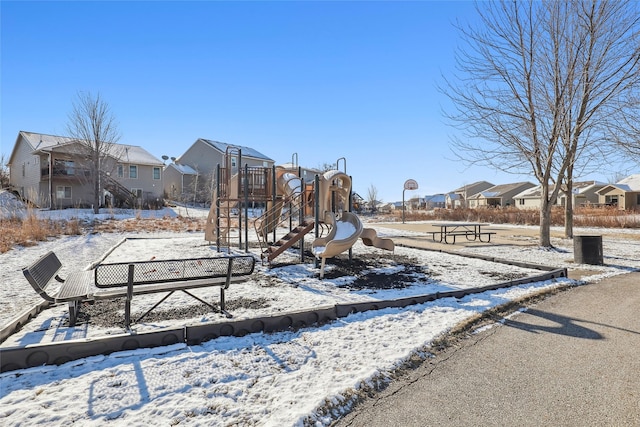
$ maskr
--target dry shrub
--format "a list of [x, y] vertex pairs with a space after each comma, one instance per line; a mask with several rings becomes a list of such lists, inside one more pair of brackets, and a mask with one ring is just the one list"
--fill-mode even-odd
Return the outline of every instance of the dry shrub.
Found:
[[51, 237], [59, 234], [59, 228], [57, 224], [46, 221], [39, 220], [35, 215], [30, 214], [24, 219], [16, 218], [0, 220], [2, 231], [0, 234], [0, 253], [6, 252], [16, 245], [29, 246], [35, 245], [39, 241], [44, 241]]
[[620, 210], [614, 207], [594, 208], [585, 207], [583, 208], [578, 208], [575, 213], [575, 224], [580, 226], [589, 227], [618, 228], [640, 228], [640, 213], [637, 211], [628, 211]]
[[110, 219], [102, 221], [96, 221], [93, 225], [93, 230], [100, 232], [139, 232], [143, 231], [150, 232], [160, 231], [183, 232], [204, 232], [206, 221], [204, 218], [188, 218], [179, 216], [174, 218], [166, 216], [160, 218], [136, 218], [121, 220]]
[[[489, 208], [483, 207], [474, 209], [465, 208], [455, 209], [435, 209], [431, 211], [405, 211], [405, 221], [437, 220], [444, 221], [483, 222], [498, 224], [531, 225], [540, 225], [540, 213], [538, 209], [519, 209], [514, 207], [502, 208]], [[604, 208], [585, 208], [581, 207], [574, 209], [574, 227], [629, 228], [640, 228], [640, 214], [636, 211], [625, 211], [610, 207]], [[556, 226], [564, 226], [565, 214], [563, 206], [552, 207], [551, 216], [551, 225]], [[386, 220], [401, 221], [402, 217], [402, 211], [397, 211], [387, 215]]]

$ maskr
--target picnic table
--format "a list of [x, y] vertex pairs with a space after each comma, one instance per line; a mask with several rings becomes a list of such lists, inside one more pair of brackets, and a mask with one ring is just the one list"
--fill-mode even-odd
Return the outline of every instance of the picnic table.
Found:
[[474, 223], [470, 222], [466, 223], [458, 222], [453, 222], [449, 223], [435, 223], [431, 225], [439, 228], [439, 231], [430, 231], [433, 241], [448, 244], [456, 244], [456, 237], [463, 236], [465, 237], [467, 241], [479, 241], [485, 243], [490, 242], [492, 234], [493, 235], [497, 233], [484, 230], [482, 229], [490, 224], [484, 223]]

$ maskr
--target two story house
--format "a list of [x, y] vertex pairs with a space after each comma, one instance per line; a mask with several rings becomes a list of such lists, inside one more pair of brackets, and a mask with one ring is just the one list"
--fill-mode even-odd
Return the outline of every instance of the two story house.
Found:
[[93, 184], [97, 179], [99, 183], [101, 205], [121, 205], [131, 207], [142, 207], [147, 204], [162, 203], [162, 180], [163, 162], [139, 146], [116, 144], [108, 144], [108, 155], [96, 176], [87, 165], [82, 145], [78, 140], [68, 137], [20, 131], [8, 162], [11, 186], [23, 198], [40, 207], [57, 208], [80, 207], [90, 207], [93, 203], [94, 188]]
[[481, 181], [470, 184], [467, 184], [457, 189], [452, 191], [445, 195], [445, 206], [449, 209], [469, 207], [468, 201], [469, 197], [477, 194], [494, 186], [492, 183], [485, 181]]
[[181, 200], [207, 201], [211, 194], [218, 163], [222, 167], [228, 168], [231, 174], [237, 173], [238, 169], [243, 166], [273, 168], [274, 160], [254, 149], [207, 139], [199, 138], [179, 157], [166, 168], [167, 174], [164, 181], [164, 192], [170, 199]]

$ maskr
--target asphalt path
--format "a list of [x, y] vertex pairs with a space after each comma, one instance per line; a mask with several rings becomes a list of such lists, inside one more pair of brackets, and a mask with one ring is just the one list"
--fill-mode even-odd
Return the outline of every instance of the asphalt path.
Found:
[[341, 427], [410, 426], [640, 426], [640, 273], [630, 273], [591, 284], [579, 286], [546, 298], [509, 317], [504, 321], [461, 340], [390, 383], [387, 388], [362, 402], [350, 413], [332, 425]]

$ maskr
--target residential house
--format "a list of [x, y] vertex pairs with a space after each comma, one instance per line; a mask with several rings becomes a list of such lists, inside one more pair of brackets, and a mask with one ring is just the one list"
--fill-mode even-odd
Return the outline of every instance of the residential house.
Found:
[[480, 192], [468, 198], [468, 205], [470, 208], [489, 207], [501, 207], [514, 206], [515, 204], [514, 196], [529, 188], [535, 187], [535, 185], [529, 182], [518, 182], [520, 183], [515, 183], [496, 185]]
[[445, 207], [449, 209], [468, 207], [467, 199], [471, 196], [477, 194], [494, 186], [492, 183], [485, 181], [481, 181], [470, 184], [467, 184], [457, 189], [452, 191], [445, 195]]
[[379, 203], [376, 207], [376, 211], [379, 213], [386, 214], [390, 213], [395, 209], [396, 209], [395, 205], [392, 203]]
[[250, 168], [255, 167], [273, 168], [275, 162], [265, 155], [252, 148], [224, 143], [217, 141], [199, 138], [179, 157], [174, 162], [192, 168], [197, 174], [192, 177], [194, 184], [197, 180], [197, 188], [176, 187], [176, 192], [180, 194], [187, 193], [196, 194], [198, 201], [208, 201], [206, 196], [210, 196], [216, 176], [218, 164], [227, 170], [233, 175], [237, 173], [239, 167], [244, 168], [247, 164]]
[[430, 210], [438, 208], [444, 208], [446, 201], [446, 195], [442, 194], [437, 194], [435, 195], [428, 195], [424, 197], [424, 203], [425, 209]]
[[[542, 191], [542, 187], [539, 185], [527, 189], [517, 194], [513, 198], [515, 202], [513, 205], [519, 209], [535, 209], [539, 210], [541, 206]], [[557, 205], [557, 200], [552, 203]]]
[[[605, 187], [608, 184], [597, 181], [586, 181], [582, 182], [576, 182], [573, 184], [572, 197], [573, 207], [579, 207], [583, 206], [596, 205], [600, 203], [599, 198], [598, 191]], [[558, 204], [564, 206], [566, 205], [567, 191], [563, 188], [558, 197]]]
[[[595, 181], [586, 181], [584, 182], [576, 182], [573, 184], [572, 199], [572, 206], [576, 207], [585, 205], [598, 203], [598, 196], [597, 191], [606, 185], [606, 184]], [[525, 190], [513, 197], [516, 201], [515, 206], [521, 209], [540, 209], [541, 205], [542, 190], [540, 185], [533, 187]], [[566, 204], [567, 196], [566, 186], [563, 186], [556, 199], [552, 204], [554, 205], [563, 206]], [[555, 186], [551, 186], [549, 191], [553, 191]]]
[[179, 201], [192, 201], [195, 195], [193, 191], [197, 185], [197, 179], [198, 173], [191, 166], [179, 164], [174, 162], [164, 167], [163, 180], [163, 189], [165, 197], [170, 200]]
[[418, 210], [422, 209], [423, 210], [426, 208], [425, 203], [425, 199], [417, 196], [411, 198], [407, 201], [406, 202], [406, 209], [411, 210]]
[[632, 210], [640, 208], [640, 174], [634, 174], [614, 184], [609, 184], [597, 191], [599, 198], [599, 203], [603, 205], [617, 206], [620, 210]]
[[82, 145], [77, 139], [67, 137], [20, 131], [9, 159], [10, 179], [11, 186], [22, 197], [38, 206], [51, 208], [88, 207], [93, 204], [93, 182], [97, 179], [102, 192], [100, 196], [101, 204], [125, 202], [131, 205], [147, 203], [160, 203], [162, 196], [162, 175], [163, 163], [141, 147], [121, 144], [108, 144], [106, 150], [109, 154], [101, 166], [100, 173], [95, 178], [85, 159], [86, 155]]

